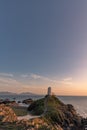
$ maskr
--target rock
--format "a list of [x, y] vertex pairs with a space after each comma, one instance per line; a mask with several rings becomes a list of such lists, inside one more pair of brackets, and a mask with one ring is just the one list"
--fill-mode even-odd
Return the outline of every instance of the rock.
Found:
[[[76, 129], [81, 127], [81, 118], [77, 113], [73, 106], [70, 104], [67, 105], [60, 101], [57, 97], [53, 96], [44, 96], [46, 97], [33, 102], [28, 108], [28, 109], [32, 114], [36, 115], [39, 114], [37, 115], [42, 115], [44, 117], [51, 123], [58, 125], [65, 130], [70, 130], [68, 129], [72, 130], [74, 127], [74, 130], [78, 130]], [[71, 123], [74, 126], [70, 126]]]
[[15, 102], [17, 101], [10, 101], [9, 99], [1, 100], [0, 98], [0, 104], [3, 104], [16, 106], [19, 104]]
[[11, 108], [3, 104], [1, 104], [0, 107], [0, 121], [3, 122], [13, 122], [17, 121], [17, 116], [16, 115]]
[[[78, 115], [76, 111], [73, 106], [69, 104], [67, 105], [63, 103], [57, 98], [55, 96], [51, 96], [47, 97], [47, 95], [45, 98], [34, 101], [29, 107], [28, 110], [31, 111], [32, 114], [39, 114], [39, 117], [30, 119], [31, 120], [24, 120], [24, 119], [19, 121], [17, 118], [15, 114], [10, 107], [8, 107], [5, 105], [0, 105], [0, 122], [1, 120], [4, 124], [4, 126], [5, 126], [7, 122], [9, 126], [9, 122], [15, 122], [11, 124], [12, 130], [15, 129], [28, 130], [60, 130], [85, 130], [83, 129], [87, 127], [87, 119], [83, 119], [82, 121], [82, 117]], [[25, 100], [23, 101], [29, 104], [31, 100], [29, 99]], [[0, 128], [2, 128], [1, 125], [0, 123]], [[5, 128], [7, 128], [6, 126]]]
[[21, 101], [18, 101], [18, 103], [21, 103]]
[[22, 103], [29, 104], [30, 104], [34, 101], [30, 98], [28, 99], [26, 99], [22, 101]]

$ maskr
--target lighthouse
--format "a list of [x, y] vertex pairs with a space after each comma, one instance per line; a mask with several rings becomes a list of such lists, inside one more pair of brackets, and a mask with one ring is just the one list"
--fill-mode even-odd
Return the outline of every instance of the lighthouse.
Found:
[[48, 87], [48, 94], [46, 95], [50, 96], [51, 94], [51, 87]]

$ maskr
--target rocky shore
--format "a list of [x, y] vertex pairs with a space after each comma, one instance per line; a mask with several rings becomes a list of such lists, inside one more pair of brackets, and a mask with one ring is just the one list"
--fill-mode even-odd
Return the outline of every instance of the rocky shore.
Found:
[[4, 123], [9, 122], [13, 122], [17, 121], [17, 117], [13, 110], [9, 107], [3, 104], [1, 104], [0, 107], [0, 121], [2, 122], [6, 122]]
[[[86, 130], [87, 120], [83, 118], [79, 115], [77, 113], [73, 106], [71, 104], [67, 104], [67, 105], [62, 102], [55, 96], [45, 96], [44, 98], [37, 100], [31, 103], [31, 105], [29, 106], [27, 111], [32, 115], [36, 116], [37, 117], [27, 120], [29, 119], [26, 119], [18, 120], [17, 114], [15, 114], [15, 112], [11, 105], [1, 104], [0, 107], [0, 130], [33, 130]], [[19, 110], [21, 110], [20, 108]]]

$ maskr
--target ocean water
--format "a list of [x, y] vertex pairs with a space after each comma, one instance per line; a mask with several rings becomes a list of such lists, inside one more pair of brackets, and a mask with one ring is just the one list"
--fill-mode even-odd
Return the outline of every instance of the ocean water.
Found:
[[[76, 109], [78, 114], [86, 118], [87, 116], [87, 96], [57, 96], [58, 98], [66, 104], [72, 104], [75, 108]], [[42, 98], [44, 96], [36, 96], [38, 95], [34, 96], [22, 95], [0, 95], [0, 100], [2, 98], [3, 99], [7, 99], [14, 100], [15, 99], [17, 101], [21, 101], [25, 99], [32, 98], [34, 100]]]
[[66, 104], [72, 104], [76, 110], [78, 114], [86, 118], [87, 116], [87, 96], [60, 96], [59, 98]]

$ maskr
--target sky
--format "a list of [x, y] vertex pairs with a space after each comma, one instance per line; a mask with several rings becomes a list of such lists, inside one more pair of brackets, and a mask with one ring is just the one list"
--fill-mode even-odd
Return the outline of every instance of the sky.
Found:
[[67, 0], [30, 0], [13, 0], [15, 1], [9, 0], [0, 1], [0, 91], [8, 91], [20, 93], [21, 92], [31, 92], [41, 94], [45, 94], [49, 85], [50, 87], [51, 85], [53, 93], [60, 95], [87, 95], [87, 57], [86, 59], [87, 53], [87, 0], [71, 0], [73, 1]]

